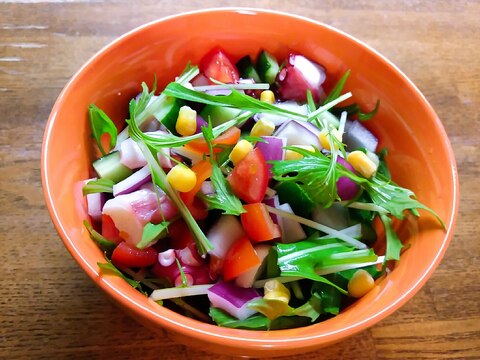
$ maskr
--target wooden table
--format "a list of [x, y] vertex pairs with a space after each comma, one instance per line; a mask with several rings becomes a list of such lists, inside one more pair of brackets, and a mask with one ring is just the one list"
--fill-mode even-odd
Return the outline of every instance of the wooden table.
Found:
[[[182, 2], [161, 1], [42, 0], [0, 1], [0, 270], [0, 358], [51, 359], [61, 358], [80, 359], [114, 358], [119, 359], [208, 359], [220, 357], [174, 343], [167, 338], [157, 338], [113, 306], [82, 272], [67, 252], [55, 231], [45, 207], [40, 180], [40, 155], [43, 130], [54, 101], [69, 78], [89, 57], [117, 36], [141, 24], [164, 16], [195, 9], [228, 5], [251, 6], [250, 1], [219, 1], [209, 0]], [[480, 359], [480, 238], [479, 234], [480, 188], [480, 157], [478, 149], [480, 130], [480, 2], [473, 1], [350, 1], [346, 0], [324, 1], [305, 0], [275, 2], [266, 0], [257, 0], [253, 5], [311, 17], [344, 30], [371, 45], [400, 67], [421, 89], [442, 119], [455, 151], [461, 183], [462, 193], [456, 233], [444, 260], [423, 289], [402, 309], [372, 328], [336, 345], [294, 358], [299, 359]]]

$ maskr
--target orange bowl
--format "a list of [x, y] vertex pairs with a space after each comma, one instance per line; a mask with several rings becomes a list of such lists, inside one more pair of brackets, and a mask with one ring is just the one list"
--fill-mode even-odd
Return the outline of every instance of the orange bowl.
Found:
[[[135, 29], [111, 43], [94, 56], [73, 76], [56, 101], [45, 130], [41, 162], [43, 187], [48, 208], [56, 228], [69, 252], [93, 281], [111, 298], [142, 324], [154, 330], [165, 330], [178, 341], [212, 351], [236, 355], [264, 356], [285, 355], [309, 351], [338, 341], [368, 328], [399, 308], [423, 286], [443, 257], [452, 236], [458, 205], [458, 180], [453, 152], [441, 122], [427, 101], [411, 81], [395, 66], [375, 51], [352, 37], [333, 28], [308, 19], [276, 12], [253, 9], [215, 9], [183, 14], [159, 20]], [[82, 200], [75, 188], [80, 181], [88, 178], [92, 159], [87, 107], [92, 101], [118, 122], [127, 117], [128, 101], [140, 91], [141, 81], [151, 83], [156, 73], [160, 89], [180, 73], [188, 62], [197, 63], [208, 50], [219, 45], [236, 59], [247, 54], [254, 56], [263, 48], [282, 59], [292, 50], [324, 65], [328, 77], [338, 79], [347, 69], [351, 69], [347, 90], [352, 91], [355, 101], [370, 107], [380, 98], [381, 106], [375, 118], [366, 124], [381, 140], [380, 146], [389, 148], [388, 163], [395, 181], [415, 192], [419, 200], [436, 211], [445, 222], [446, 230], [440, 228], [431, 215], [422, 211], [420, 220], [408, 220], [399, 228], [400, 238], [411, 246], [388, 276], [377, 283], [374, 289], [339, 315], [321, 323], [296, 329], [267, 331], [253, 331], [222, 328], [191, 319], [156, 304], [132, 288], [120, 278], [100, 275], [97, 263], [104, 260], [103, 254], [90, 239], [81, 222], [87, 217]]]

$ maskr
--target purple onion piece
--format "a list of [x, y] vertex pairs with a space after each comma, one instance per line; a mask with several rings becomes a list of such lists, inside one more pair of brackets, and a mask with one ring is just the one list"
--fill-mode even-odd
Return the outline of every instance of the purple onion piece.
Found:
[[113, 194], [115, 197], [119, 195], [130, 193], [139, 189], [143, 185], [151, 181], [151, 173], [148, 165], [145, 165], [143, 168], [137, 171], [125, 179], [118, 183], [113, 186]]
[[196, 119], [196, 132], [194, 133], [200, 133], [202, 132], [201, 128], [204, 126], [208, 126], [208, 124], [201, 116], [197, 114]]
[[[283, 102], [280, 102], [272, 104], [281, 109], [292, 111], [300, 114], [307, 115], [308, 113], [308, 106], [305, 104], [301, 104], [301, 105], [294, 101], [287, 101]], [[253, 116], [254, 121], [258, 121], [260, 119], [264, 117], [271, 121], [277, 126], [278, 126], [290, 120], [289, 116], [285, 116], [273, 114], [258, 113]]]
[[[283, 137], [269, 136], [262, 136], [261, 138], [266, 142], [260, 142], [260, 141], [256, 143], [256, 147], [261, 151], [266, 161], [279, 160], [284, 160], [284, 145], [286, 147], [287, 139]], [[269, 177], [270, 179], [273, 175], [271, 171], [272, 164], [268, 163], [267, 162], [267, 166], [269, 171]]]
[[[282, 234], [282, 243], [290, 243], [298, 241], [306, 238], [305, 232], [300, 224], [300, 223], [285, 217], [282, 217], [280, 223]], [[277, 208], [286, 212], [293, 213], [291, 206], [287, 202], [278, 206]]]
[[298, 145], [312, 145], [320, 149], [321, 149], [321, 145], [318, 137], [320, 130], [311, 124], [301, 121], [291, 120], [284, 123], [275, 131], [273, 135], [277, 137], [285, 137], [287, 140], [287, 146]]
[[237, 217], [230, 215], [221, 215], [219, 219], [210, 229], [207, 234], [207, 237], [214, 247], [214, 249], [209, 252], [209, 254], [223, 260], [231, 245], [240, 238], [245, 235], [242, 225]]
[[[359, 190], [359, 186], [352, 180], [342, 175], [337, 181], [337, 192], [339, 196], [342, 200], [350, 200], [356, 196]], [[354, 169], [346, 160], [339, 156], [336, 161], [345, 167], [352, 172], [354, 172]]]
[[[278, 195], [274, 195], [276, 196], [265, 198], [262, 201], [262, 202], [267, 205], [272, 207], [277, 208], [280, 206]], [[279, 217], [276, 215], [272, 213], [270, 213], [270, 216], [275, 224], [279, 224]]]
[[358, 121], [347, 121], [345, 125], [345, 132], [343, 136], [343, 141], [346, 145], [346, 149], [350, 152], [361, 148], [365, 148], [371, 152], [375, 153], [378, 145], [378, 138], [374, 134]]
[[91, 193], [93, 194], [88, 194], [86, 195], [87, 207], [87, 212], [90, 217], [95, 221], [101, 221], [102, 217], [102, 209], [105, 202], [105, 194], [103, 193]]
[[313, 62], [302, 55], [290, 54], [287, 64], [280, 72], [277, 77], [277, 80], [279, 84], [279, 93], [282, 99], [289, 100], [294, 100], [300, 102], [306, 102], [306, 95], [307, 89], [311, 91], [314, 101], [319, 102], [325, 95], [322, 85], [326, 77], [325, 69], [318, 64]]
[[220, 282], [208, 289], [208, 297], [213, 307], [220, 308], [238, 319], [243, 320], [256, 313], [256, 311], [248, 308], [248, 303], [254, 299], [261, 297], [257, 290], [252, 288], [242, 288], [230, 282]]
[[119, 151], [120, 155], [120, 162], [124, 165], [131, 169], [136, 169], [145, 166], [147, 163], [140, 149], [134, 140], [129, 138], [121, 142]]

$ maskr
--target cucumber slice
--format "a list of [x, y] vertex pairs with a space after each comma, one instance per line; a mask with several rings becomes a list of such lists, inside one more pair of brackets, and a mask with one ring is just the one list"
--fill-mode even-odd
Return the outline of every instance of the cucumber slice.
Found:
[[247, 79], [252, 78], [255, 82], [256, 83], [260, 83], [261, 81], [259, 76], [250, 57], [250, 56], [247, 55], [239, 60], [236, 64], [236, 66], [238, 69], [242, 78]]
[[214, 127], [224, 123], [234, 118], [240, 114], [243, 110], [228, 107], [212, 105], [207, 105], [200, 113], [201, 117], [207, 121], [210, 119]]
[[169, 131], [178, 136], [179, 135], [176, 131], [175, 127], [179, 112], [179, 109], [185, 104], [182, 100], [171, 97], [166, 97], [164, 101], [163, 100], [163, 105], [158, 111], [154, 113], [154, 117], [160, 122], [165, 125]]
[[265, 51], [262, 51], [259, 56], [257, 63], [256, 69], [261, 80], [270, 84], [273, 84], [279, 71], [279, 65], [277, 61], [274, 56], [270, 54]]
[[111, 180], [116, 183], [126, 178], [132, 174], [132, 170], [127, 167], [120, 162], [120, 154], [118, 151], [114, 151], [94, 161], [92, 165], [100, 178], [106, 178]]

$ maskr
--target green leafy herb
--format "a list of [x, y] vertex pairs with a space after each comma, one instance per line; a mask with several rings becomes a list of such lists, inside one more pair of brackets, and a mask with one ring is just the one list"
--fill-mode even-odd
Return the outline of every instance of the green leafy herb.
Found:
[[115, 147], [117, 139], [117, 129], [115, 125], [111, 119], [100, 109], [94, 104], [90, 104], [88, 109], [91, 127], [92, 131], [92, 135], [102, 155], [106, 155], [109, 152], [104, 149], [102, 144], [101, 139], [104, 134], [109, 134], [109, 142], [110, 148]]
[[[298, 308], [294, 309], [293, 314], [299, 316], [306, 317], [310, 318], [312, 322], [316, 321], [322, 313], [322, 300], [321, 296], [317, 293], [313, 293], [310, 299], [304, 304]], [[338, 293], [338, 292], [335, 288], [334, 290]]]
[[113, 186], [115, 182], [107, 178], [99, 178], [101, 179], [92, 180], [83, 186], [82, 190], [83, 196], [85, 196], [89, 194], [98, 193], [113, 193]]
[[373, 110], [367, 113], [363, 113], [359, 105], [356, 103], [342, 107], [337, 107], [331, 110], [335, 115], [338, 115], [345, 111], [350, 115], [356, 115], [359, 121], [366, 121], [371, 119], [374, 115], [375, 116], [378, 111], [380, 104], [380, 100], [377, 100], [377, 101]]
[[[139, 128], [136, 121], [131, 120], [126, 120], [129, 125], [129, 133], [132, 138], [141, 140], [150, 147], [157, 149], [164, 147], [180, 147], [194, 140], [200, 139], [204, 136], [200, 133], [194, 135], [181, 137], [167, 133], [163, 133], [155, 135], [154, 134], [148, 135], [142, 132]], [[251, 113], [245, 112], [235, 118], [213, 128], [214, 137], [218, 136], [233, 126], [238, 126], [244, 123], [247, 119], [251, 117]]]
[[288, 146], [286, 148], [297, 152], [305, 156], [301, 159], [297, 160], [272, 161], [273, 166], [271, 170], [274, 176], [274, 179], [282, 183], [291, 182], [295, 183], [307, 194], [310, 199], [326, 208], [331, 206], [333, 202], [339, 199], [336, 183], [339, 177], [335, 167], [330, 158], [323, 154], [316, 148], [314, 153], [298, 147]]
[[337, 83], [324, 101], [323, 104], [327, 104], [332, 101], [338, 98], [340, 95], [350, 74], [350, 70], [347, 70], [340, 80]]
[[383, 224], [385, 229], [386, 239], [386, 246], [385, 261], [392, 260], [400, 260], [400, 253], [403, 246], [402, 242], [398, 237], [393, 227], [391, 218], [384, 214], [379, 214], [381, 220]]
[[229, 328], [264, 330], [274, 330], [295, 328], [307, 325], [310, 323], [310, 318], [302, 316], [288, 316], [290, 317], [283, 316], [271, 321], [262, 314], [255, 314], [244, 320], [240, 320], [228, 314], [220, 309], [211, 307], [209, 313], [209, 314], [218, 326]]
[[[321, 300], [322, 312], [328, 313], [333, 315], [337, 315], [340, 311], [342, 299], [342, 294], [335, 288], [322, 283], [317, 282], [313, 284], [311, 291], [315, 294], [320, 297]], [[328, 276], [328, 279], [334, 283], [339, 286], [347, 287], [348, 281], [339, 281], [340, 277], [336, 274], [332, 274]]]
[[147, 223], [144, 227], [142, 234], [142, 238], [140, 242], [135, 246], [139, 249], [143, 249], [149, 246], [154, 242], [166, 235], [168, 226], [170, 222], [164, 221], [158, 224]]
[[416, 209], [422, 209], [427, 210], [435, 216], [444, 228], [444, 224], [440, 217], [431, 209], [418, 201], [414, 198], [415, 194], [411, 190], [401, 187], [386, 179], [383, 175], [379, 174], [369, 180], [361, 178], [351, 173], [348, 176], [353, 180], [361, 185], [371, 198], [373, 203], [383, 208], [397, 218], [403, 220], [404, 218], [404, 211], [409, 210], [417, 216]]
[[106, 259], [108, 263], [103, 263], [97, 262], [97, 264], [102, 272], [105, 273], [109, 273], [113, 275], [117, 276], [125, 280], [128, 284], [134, 288], [140, 288], [141, 286], [140, 282], [132, 279], [123, 274], [123, 273], [112, 264], [110, 260]]
[[377, 174], [379, 174], [383, 175], [385, 179], [390, 180], [391, 180], [391, 175], [387, 165], [385, 159], [388, 154], [388, 152], [387, 148], [383, 148], [377, 153], [379, 160], [379, 164], [377, 170]]
[[211, 307], [209, 313], [213, 320], [220, 326], [229, 328], [248, 329], [267, 330], [270, 325], [270, 320], [263, 315], [258, 314], [250, 317], [244, 320], [240, 320], [230, 315], [224, 311], [215, 307]]
[[222, 210], [224, 214], [228, 214], [237, 216], [245, 212], [241, 202], [233, 193], [226, 179], [215, 160], [212, 143], [214, 136], [211, 122], [210, 121], [207, 127], [202, 127], [202, 133], [208, 145], [210, 154], [210, 160], [212, 167], [212, 173], [210, 178], [212, 182], [215, 192], [214, 194], [205, 196], [204, 199], [207, 203], [210, 209], [217, 209]]
[[342, 252], [351, 252], [353, 248], [345, 246], [340, 243], [336, 243], [325, 245], [319, 245], [315, 242], [305, 240], [290, 244], [277, 244], [276, 247], [278, 254], [278, 258], [277, 262], [281, 272], [281, 276], [298, 276], [316, 281], [322, 282], [334, 287], [344, 294], [347, 292], [324, 277], [317, 274], [315, 270], [317, 267], [322, 266], [322, 261], [329, 258], [330, 254]]
[[90, 223], [86, 220], [84, 220], [83, 223], [85, 227], [88, 231], [90, 235], [90, 238], [98, 245], [101, 250], [106, 252], [109, 253], [115, 249], [116, 245], [116, 244], [108, 240], [95, 230], [93, 228]]
[[230, 94], [225, 96], [216, 96], [192, 90], [178, 83], [170, 83], [166, 88], [163, 93], [168, 96], [171, 96], [185, 100], [210, 105], [224, 106], [227, 107], [236, 108], [253, 113], [268, 113], [283, 116], [287, 116], [290, 118], [300, 120], [306, 120], [306, 116], [295, 112], [283, 109], [271, 104], [256, 99], [250, 96], [244, 94], [232, 88]]

